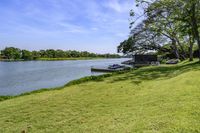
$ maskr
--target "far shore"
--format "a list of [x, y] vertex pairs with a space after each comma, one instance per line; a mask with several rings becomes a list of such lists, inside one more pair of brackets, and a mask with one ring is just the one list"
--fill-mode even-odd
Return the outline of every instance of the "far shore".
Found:
[[[18, 60], [12, 59], [0, 59], [0, 61], [7, 62], [24, 61], [60, 61], [64, 60], [62, 61], [67, 60], [88, 60], [103, 59], [118, 59], [116, 58], [111, 58], [97, 57], [79, 57], [77, 58], [41, 58], [30, 60], [16, 59]], [[119, 58], [121, 58], [120, 56]]]

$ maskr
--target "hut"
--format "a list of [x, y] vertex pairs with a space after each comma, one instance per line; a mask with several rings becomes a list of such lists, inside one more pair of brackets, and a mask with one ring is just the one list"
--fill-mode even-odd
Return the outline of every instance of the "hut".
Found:
[[148, 54], [144, 55], [140, 54], [140, 55], [137, 54], [132, 56], [132, 60], [127, 60], [129, 61], [122, 62], [122, 64], [131, 65], [133, 65], [135, 67], [145, 66], [152, 65], [158, 65], [159, 63], [157, 57], [157, 55], [146, 55]]

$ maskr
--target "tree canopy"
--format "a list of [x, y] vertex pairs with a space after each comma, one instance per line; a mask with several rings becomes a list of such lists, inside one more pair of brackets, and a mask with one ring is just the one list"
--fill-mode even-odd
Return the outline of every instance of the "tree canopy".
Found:
[[[193, 58], [194, 46], [197, 45], [198, 47], [198, 56], [200, 60], [200, 57], [200, 15], [200, 1], [198, 0], [141, 0], [137, 0], [137, 6], [143, 9], [143, 13], [142, 15], [144, 19], [140, 24], [136, 25], [136, 21], [138, 21], [138, 18], [135, 19], [135, 14], [132, 9], [130, 13], [131, 21], [130, 26], [131, 30], [129, 38], [121, 43], [118, 48], [118, 51], [126, 54], [129, 53], [138, 53], [138, 51], [145, 53], [153, 50], [157, 53], [162, 53], [159, 51], [166, 52], [171, 52], [176, 58], [181, 59], [185, 59], [189, 57], [191, 61]], [[165, 45], [169, 46], [170, 49], [166, 49]], [[128, 41], [131, 37], [131, 43]]]
[[4, 48], [6, 49], [1, 50], [1, 52], [0, 57], [4, 59], [17, 60], [21, 59], [22, 60], [35, 60], [41, 58], [71, 58], [88, 57], [94, 57], [111, 58], [116, 58], [121, 57], [117, 54], [100, 54], [92, 53], [85, 51], [83, 51], [67, 50], [66, 51], [58, 49], [58, 50], [51, 49], [36, 51], [20, 50], [19, 48], [9, 47]]

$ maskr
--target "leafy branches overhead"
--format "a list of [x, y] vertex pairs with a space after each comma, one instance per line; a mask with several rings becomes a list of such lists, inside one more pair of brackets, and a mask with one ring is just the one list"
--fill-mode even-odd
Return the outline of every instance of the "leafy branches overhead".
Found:
[[133, 53], [137, 54], [140, 53], [145, 53], [149, 51], [153, 51], [157, 50], [161, 48], [161, 43], [162, 45], [164, 41], [165, 43], [166, 38], [161, 36], [159, 36], [161, 35], [151, 31], [150, 28], [145, 25], [145, 21], [136, 26], [136, 27], [131, 30], [131, 33], [129, 39], [126, 40], [121, 43], [120, 44], [118, 47], [118, 52], [123, 52], [124, 54]]
[[[138, 17], [136, 17], [134, 12], [132, 9], [130, 15], [132, 21], [131, 21], [130, 25], [131, 31], [130, 38], [134, 38], [132, 40], [131, 46], [126, 46], [123, 53], [129, 52], [133, 52], [137, 53], [138, 49], [143, 51], [154, 50], [160, 50], [164, 44], [171, 44], [170, 48], [172, 49], [173, 53], [177, 58], [184, 59], [188, 57], [192, 58], [193, 46], [196, 42], [199, 48], [199, 54], [200, 52], [200, 27], [199, 29], [200, 23], [200, 0], [137, 0], [137, 6], [143, 9], [143, 14], [142, 14], [145, 19], [140, 24], [135, 26], [137, 20], [138, 22]], [[123, 43], [124, 45], [128, 45], [128, 43]], [[134, 45], [134, 49], [132, 48]], [[121, 46], [122, 48], [122, 43]], [[184, 47], [189, 47], [187, 48]], [[189, 50], [189, 55], [188, 53]]]

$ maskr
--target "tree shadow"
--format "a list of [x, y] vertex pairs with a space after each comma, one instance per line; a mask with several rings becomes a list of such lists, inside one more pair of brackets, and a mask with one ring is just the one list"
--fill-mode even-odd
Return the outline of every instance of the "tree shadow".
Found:
[[138, 85], [139, 84], [143, 81], [150, 80], [152, 80], [161, 79], [159, 80], [171, 78], [177, 76], [190, 70], [200, 70], [200, 63], [198, 62], [193, 62], [191, 63], [187, 63], [175, 65], [170, 65], [150, 67], [145, 67], [140, 69], [134, 70], [133, 70], [130, 72], [114, 78], [114, 79], [110, 81], [111, 83], [120, 81], [131, 80], [131, 82], [132, 82]]

